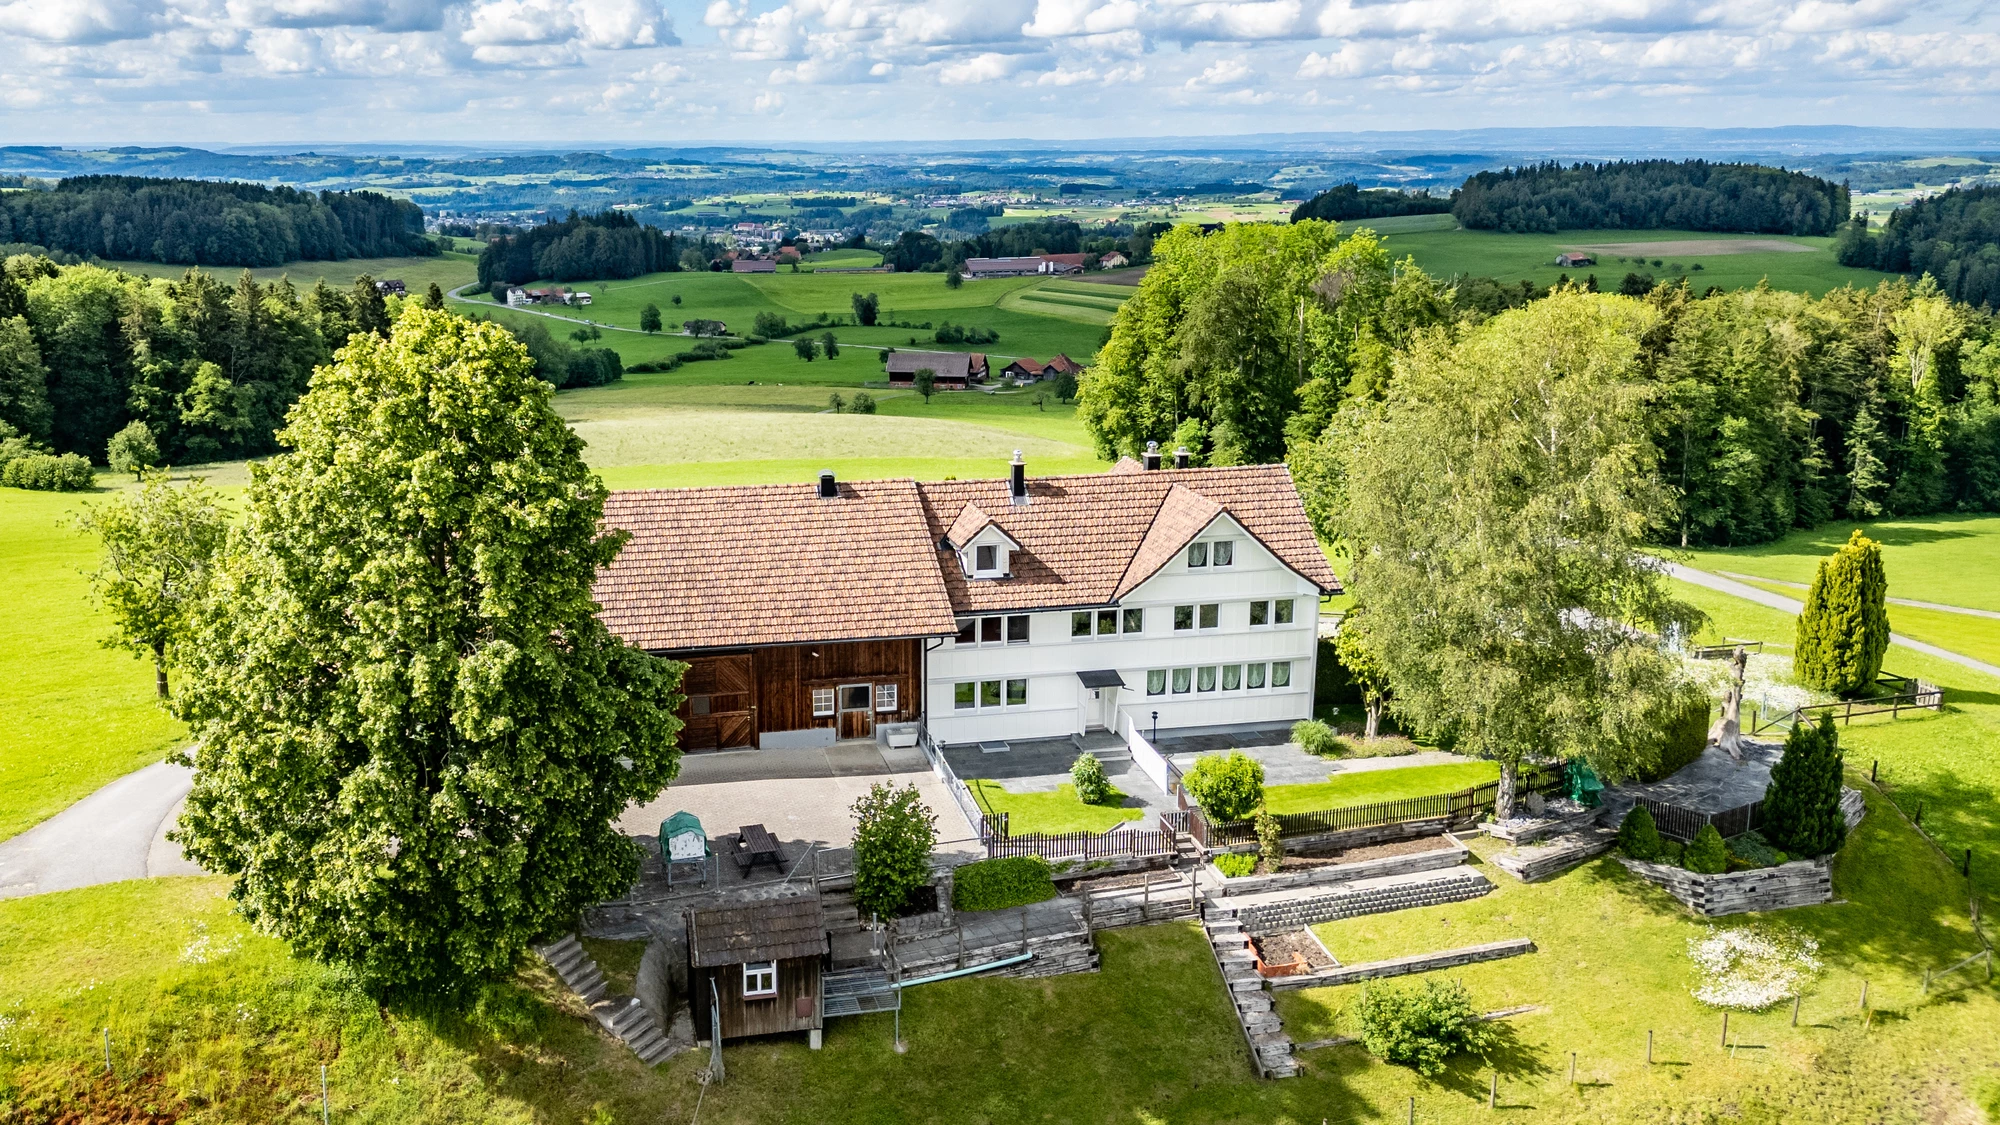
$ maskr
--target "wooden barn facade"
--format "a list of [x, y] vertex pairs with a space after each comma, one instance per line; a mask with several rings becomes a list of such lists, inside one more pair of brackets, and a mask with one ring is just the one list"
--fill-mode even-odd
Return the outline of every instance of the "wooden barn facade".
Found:
[[820, 902], [815, 895], [691, 913], [688, 923], [691, 997], [695, 1027], [702, 1038], [719, 1032], [721, 1040], [804, 1031], [816, 1034], [823, 1026], [821, 978], [829, 946]]
[[922, 640], [910, 639], [778, 646], [724, 653], [666, 653], [689, 664], [683, 682], [681, 746], [689, 750], [724, 749], [755, 746], [792, 732], [815, 732], [827, 740], [874, 737], [876, 723], [915, 721], [920, 711]]

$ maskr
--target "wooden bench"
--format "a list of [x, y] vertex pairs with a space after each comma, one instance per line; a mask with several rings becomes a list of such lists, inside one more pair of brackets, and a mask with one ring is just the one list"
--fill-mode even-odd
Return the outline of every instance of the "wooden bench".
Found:
[[781, 848], [775, 837], [761, 824], [740, 826], [735, 854], [737, 865], [748, 873], [756, 862], [765, 860], [782, 873], [784, 869]]

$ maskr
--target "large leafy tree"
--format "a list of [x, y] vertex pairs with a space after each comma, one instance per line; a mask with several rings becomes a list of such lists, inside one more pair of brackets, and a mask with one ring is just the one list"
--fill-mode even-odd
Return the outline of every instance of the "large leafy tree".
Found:
[[351, 967], [377, 990], [438, 993], [507, 970], [528, 941], [571, 922], [585, 905], [626, 891], [637, 871], [638, 851], [610, 822], [630, 800], [653, 797], [675, 774], [679, 665], [652, 658], [613, 637], [595, 616], [592, 582], [623, 540], [600, 526], [604, 488], [581, 461], [582, 442], [561, 421], [522, 347], [500, 327], [412, 307], [394, 325], [390, 338], [358, 333], [314, 379], [280, 438], [291, 450], [253, 468], [246, 513], [204, 602], [175, 710], [195, 728], [197, 778], [176, 838], [196, 862], [234, 878], [233, 895], [250, 918], [306, 954]]
[[1380, 407], [1351, 409], [1323, 440], [1338, 449], [1338, 472], [1300, 480], [1353, 554], [1351, 589], [1367, 608], [1369, 646], [1381, 661], [1393, 694], [1392, 708], [1410, 729], [1502, 763], [1501, 810], [1510, 813], [1521, 763], [1536, 757], [1581, 755], [1613, 778], [1640, 772], [1658, 758], [1662, 740], [1649, 719], [1678, 691], [1675, 663], [1635, 627], [1692, 629], [1700, 614], [1671, 597], [1656, 562], [1641, 549], [1673, 512], [1648, 432], [1648, 390], [1634, 370], [1640, 340], [1654, 314], [1638, 301], [1567, 290], [1487, 322], [1455, 342], [1436, 332], [1419, 340], [1398, 368]]

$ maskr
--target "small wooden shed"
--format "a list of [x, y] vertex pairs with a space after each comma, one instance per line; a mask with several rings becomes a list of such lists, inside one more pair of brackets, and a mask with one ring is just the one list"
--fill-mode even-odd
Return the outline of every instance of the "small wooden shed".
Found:
[[711, 1007], [718, 1013], [722, 1040], [800, 1031], [817, 1032], [822, 1028], [821, 973], [829, 947], [820, 901], [816, 895], [694, 912], [687, 923], [694, 1022], [698, 1034], [707, 1035], [712, 1027]]

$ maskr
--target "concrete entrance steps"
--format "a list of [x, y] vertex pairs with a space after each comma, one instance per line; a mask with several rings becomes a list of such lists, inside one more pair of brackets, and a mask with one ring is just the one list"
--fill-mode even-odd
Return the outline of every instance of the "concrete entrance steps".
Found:
[[1461, 901], [1486, 895], [1494, 886], [1476, 870], [1462, 865], [1448, 868], [1369, 878], [1331, 886], [1308, 886], [1216, 899], [1215, 904], [1237, 918], [1248, 932], [1260, 935], [1290, 931], [1337, 919]]
[[1114, 733], [1100, 729], [1081, 734], [1072, 734], [1071, 740], [1079, 752], [1089, 753], [1103, 762], [1123, 762], [1132, 760], [1130, 750], [1123, 738]]
[[1292, 1040], [1286, 1035], [1260, 974], [1256, 971], [1256, 952], [1250, 947], [1249, 935], [1232, 911], [1209, 902], [1203, 909], [1203, 929], [1261, 1078], [1286, 1078], [1298, 1075]]
[[626, 1044], [649, 1067], [675, 1054], [676, 1047], [660, 1029], [652, 1015], [636, 997], [609, 995], [607, 983], [596, 963], [582, 947], [573, 933], [555, 942], [536, 948], [535, 952], [543, 958], [571, 990], [584, 1000], [600, 1026]]

